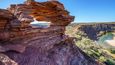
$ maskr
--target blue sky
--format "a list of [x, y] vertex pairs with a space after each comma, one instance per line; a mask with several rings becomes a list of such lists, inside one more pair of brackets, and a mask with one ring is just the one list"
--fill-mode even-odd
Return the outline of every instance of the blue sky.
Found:
[[[80, 23], [87, 22], [85, 23], [90, 22], [115, 22], [115, 0], [58, 0], [63, 3], [64, 3], [65, 7], [70, 13], [72, 15], [76, 17], [75, 20], [75, 22]], [[25, 1], [23, 0], [0, 0], [0, 8], [5, 8], [9, 7], [10, 4], [15, 4], [22, 3]], [[35, 0], [38, 1], [48, 1], [46, 0]]]

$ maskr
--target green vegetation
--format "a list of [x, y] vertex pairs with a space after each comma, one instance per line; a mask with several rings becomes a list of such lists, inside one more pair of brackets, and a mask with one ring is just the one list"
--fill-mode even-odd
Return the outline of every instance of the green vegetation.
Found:
[[115, 54], [115, 49], [110, 49], [110, 52], [113, 54]]
[[[88, 38], [86, 34], [81, 31], [76, 30], [78, 31], [76, 31], [73, 29], [72, 28], [70, 25], [67, 29], [66, 33], [77, 38], [76, 42], [75, 40], [77, 46], [81, 49], [87, 54], [91, 57], [98, 61], [105, 63], [107, 65], [115, 65], [115, 50], [114, 49], [110, 49], [104, 48], [104, 47], [99, 45], [99, 43]], [[91, 33], [93, 33], [92, 31]]]
[[107, 59], [105, 63], [108, 65], [115, 65], [115, 61], [111, 59]]
[[[78, 32], [77, 33], [76, 31], [75, 36], [78, 40], [76, 41], [76, 45], [79, 47], [86, 53], [91, 57], [101, 62], [104, 62], [108, 64], [106, 65], [115, 65], [115, 61], [113, 57], [108, 53], [106, 51], [110, 52], [107, 50], [109, 49], [104, 48], [98, 44], [98, 43], [94, 41], [89, 39], [85, 34], [86, 33], [84, 33], [80, 31]], [[111, 50], [111, 53], [114, 53], [115, 51], [115, 50]]]

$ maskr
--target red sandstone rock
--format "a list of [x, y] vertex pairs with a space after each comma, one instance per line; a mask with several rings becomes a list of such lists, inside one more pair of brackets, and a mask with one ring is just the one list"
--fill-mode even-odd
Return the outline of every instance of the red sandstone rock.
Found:
[[[7, 10], [3, 9], [0, 9], [0, 20], [3, 19], [12, 19], [13, 15]], [[6, 14], [7, 14], [7, 15], [6, 16]]]
[[9, 57], [5, 55], [0, 53], [0, 65], [18, 65], [18, 63], [17, 63], [9, 58]]
[[[33, 1], [35, 0], [28, 0], [23, 4], [11, 5], [11, 7], [7, 10], [3, 10], [3, 12], [4, 14], [10, 12], [7, 16], [4, 16], [0, 10], [0, 23], [2, 22], [5, 25], [0, 24], [0, 54], [1, 53], [9, 58], [6, 59], [10, 60], [8, 62], [16, 61], [12, 63], [15, 63], [10, 65], [16, 65], [16, 64], [21, 65], [101, 65], [88, 56], [77, 47], [76, 47], [74, 43], [73, 38], [70, 37], [65, 35], [65, 27], [69, 24], [74, 20], [74, 16], [70, 16], [68, 11], [65, 10], [64, 5], [57, 1], [37, 2]], [[34, 18], [39, 21], [46, 21], [51, 22], [51, 23], [50, 27], [46, 28], [34, 28], [30, 27], [30, 22], [32, 22]], [[8, 65], [7, 62], [2, 62], [3, 64]], [[7, 26], [5, 26], [6, 24], [7, 22]], [[4, 61], [2, 60], [0, 60], [0, 61]], [[10, 16], [13, 15], [15, 16]], [[2, 57], [5, 58], [7, 57]]]

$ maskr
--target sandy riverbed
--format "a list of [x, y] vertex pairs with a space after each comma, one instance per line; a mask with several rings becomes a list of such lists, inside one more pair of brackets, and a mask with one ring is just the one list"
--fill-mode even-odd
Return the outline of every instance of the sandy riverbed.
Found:
[[113, 40], [106, 40], [107, 43], [112, 46], [115, 46], [115, 38], [114, 36]]

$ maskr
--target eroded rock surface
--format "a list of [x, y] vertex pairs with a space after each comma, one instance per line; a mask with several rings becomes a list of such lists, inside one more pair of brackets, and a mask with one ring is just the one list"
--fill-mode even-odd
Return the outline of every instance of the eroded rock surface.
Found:
[[[15, 64], [9, 63], [11, 64], [7, 64], [7, 62], [1, 62], [4, 60], [0, 60], [0, 62], [2, 65], [103, 65], [101, 64], [100, 64], [88, 56], [77, 47], [76, 46], [74, 43], [74, 38], [68, 37], [70, 36], [65, 35], [65, 27], [69, 24], [74, 20], [74, 16], [70, 16], [69, 13], [60, 2], [56, 1], [38, 2], [33, 1], [35, 0], [28, 0], [23, 4], [14, 4], [9, 7], [8, 10], [0, 10], [0, 53], [3, 54], [4, 59], [8, 59], [10, 61], [8, 62], [13, 62]], [[32, 28], [30, 25], [30, 23], [35, 19], [39, 21], [44, 21], [51, 22], [50, 27], [46, 28]], [[10, 13], [6, 15], [5, 15], [6, 13]], [[4, 57], [5, 55], [6, 57]]]
[[[115, 30], [115, 23], [97, 23], [95, 24], [87, 24], [83, 25], [85, 24], [77, 25], [79, 26], [78, 30], [83, 31], [85, 33], [86, 33], [87, 36], [92, 40], [97, 40], [95, 41], [99, 40], [99, 36], [100, 37], [108, 32], [114, 32]], [[89, 30], [90, 30], [90, 31], [89, 32]], [[91, 34], [91, 32], [92, 32], [92, 33]]]
[[14, 61], [7, 56], [3, 54], [0, 53], [0, 65], [18, 65], [18, 63]]

